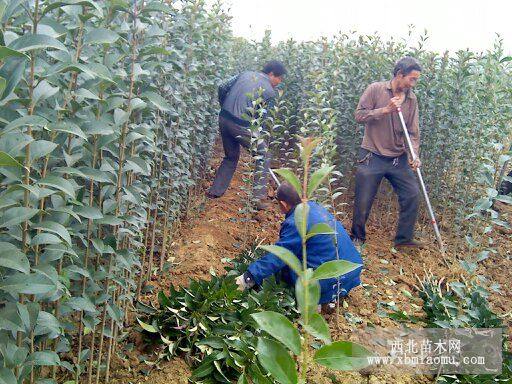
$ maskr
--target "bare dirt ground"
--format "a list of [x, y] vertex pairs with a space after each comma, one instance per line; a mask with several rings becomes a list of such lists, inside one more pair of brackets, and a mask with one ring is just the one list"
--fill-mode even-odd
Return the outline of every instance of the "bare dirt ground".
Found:
[[[425, 270], [430, 270], [440, 277], [455, 278], [461, 271], [457, 268], [449, 268], [443, 263], [428, 227], [421, 228], [418, 235], [430, 243], [427, 249], [403, 253], [392, 250], [392, 241], [396, 217], [394, 205], [382, 201], [373, 208], [374, 212], [385, 212], [372, 215], [368, 227], [369, 238], [364, 253], [365, 269], [362, 276], [363, 286], [352, 291], [342, 307], [340, 316], [331, 315], [329, 320], [334, 339], [347, 340], [353, 338], [353, 330], [372, 325], [379, 327], [400, 327], [397, 323], [387, 318], [379, 316], [379, 307], [386, 309], [386, 304], [393, 303], [410, 314], [419, 313], [414, 304], [421, 306], [421, 302], [412, 300], [403, 294], [403, 289], [415, 294], [416, 276], [422, 277]], [[282, 216], [276, 207], [259, 214], [248, 223], [242, 221], [240, 212], [245, 202], [242, 177], [243, 167], [239, 167], [227, 194], [218, 199], [210, 200], [199, 194], [192, 204], [191, 212], [175, 237], [171, 251], [166, 257], [174, 264], [169, 273], [155, 276], [152, 283], [154, 290], [143, 297], [143, 301], [155, 304], [157, 293], [161, 290], [166, 290], [170, 284], [187, 286], [189, 278], [208, 278], [211, 270], [222, 274], [228, 258], [236, 257], [241, 251], [255, 242], [272, 243], [277, 236]], [[118, 362], [112, 376], [112, 383], [119, 384], [137, 383], [170, 384], [187, 383], [190, 370], [183, 359], [176, 359], [159, 365], [148, 373], [150, 367], [138, 361], [140, 352], [136, 349], [128, 354], [129, 359]], [[492, 294], [491, 303], [496, 313], [505, 314], [512, 309], [512, 287], [508, 282], [512, 265], [512, 240], [510, 234], [496, 235], [496, 244], [499, 251], [481, 263], [478, 272], [501, 285], [501, 294]], [[358, 373], [334, 373], [321, 367], [311, 372], [309, 383], [322, 383], [356, 384], [361, 383], [418, 384], [434, 382], [431, 377], [421, 376], [394, 375], [364, 376]], [[212, 165], [212, 175], [221, 160], [220, 146], [217, 146]], [[210, 182], [205, 180], [203, 188], [207, 187]], [[346, 227], [351, 223], [348, 219], [344, 223]]]

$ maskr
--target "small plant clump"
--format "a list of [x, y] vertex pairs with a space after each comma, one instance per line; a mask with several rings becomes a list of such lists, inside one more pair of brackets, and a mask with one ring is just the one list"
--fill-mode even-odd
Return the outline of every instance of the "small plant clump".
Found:
[[295, 306], [295, 301], [292, 290], [273, 278], [266, 279], [258, 291], [239, 291], [234, 278], [245, 271], [248, 263], [261, 254], [261, 251], [243, 253], [227, 270], [228, 274], [224, 276], [212, 275], [210, 280], [191, 280], [188, 288], [177, 288], [171, 287], [168, 293], [160, 292], [158, 297], [160, 308], [144, 322], [138, 321], [148, 337], [148, 343], [160, 345], [158, 356], [160, 360], [183, 354], [194, 369], [190, 379], [194, 382], [209, 383], [229, 383], [244, 375], [251, 378], [256, 382], [269, 383], [265, 369], [259, 364], [256, 354], [257, 337], [265, 332], [260, 331], [251, 315], [268, 310], [277, 312], [291, 319], [295, 319], [298, 315]]
[[[488, 298], [490, 293], [486, 287], [487, 281], [479, 275], [467, 280], [463, 279], [447, 283], [442, 279], [436, 278], [431, 272], [426, 272], [425, 277], [419, 281], [419, 297], [423, 302], [422, 308], [424, 315], [420, 317], [408, 315], [405, 311], [400, 311], [396, 306], [387, 316], [399, 322], [419, 324], [427, 328], [504, 328], [505, 326], [502, 316], [498, 316], [489, 306]], [[499, 375], [443, 375], [438, 378], [438, 382], [454, 384], [480, 384], [508, 382], [512, 376], [512, 355], [506, 334], [504, 331], [503, 344], [503, 372]], [[499, 290], [497, 286], [491, 286], [490, 289]]]

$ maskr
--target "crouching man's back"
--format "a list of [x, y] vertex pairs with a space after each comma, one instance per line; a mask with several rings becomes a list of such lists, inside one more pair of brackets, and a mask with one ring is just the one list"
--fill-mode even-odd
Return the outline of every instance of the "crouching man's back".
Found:
[[[316, 269], [325, 262], [339, 259], [348, 261], [362, 265], [362, 259], [342, 225], [323, 207], [318, 203], [310, 201], [307, 226], [309, 231], [315, 224], [326, 223], [335, 231], [336, 236], [324, 234], [311, 237], [306, 243], [307, 259], [308, 268]], [[298, 276], [287, 267], [285, 263], [273, 254], [269, 253], [254, 262], [249, 266], [246, 278], [253, 279], [253, 283], [260, 285], [264, 278], [279, 273], [288, 284], [295, 285]], [[338, 278], [339, 283], [337, 278], [320, 280], [321, 291], [320, 304], [336, 301], [340, 296], [346, 296], [349, 291], [360, 284], [362, 266]], [[285, 221], [281, 224], [280, 237], [276, 245], [289, 249], [302, 263], [302, 241], [295, 224], [295, 206], [290, 207], [286, 215]]]

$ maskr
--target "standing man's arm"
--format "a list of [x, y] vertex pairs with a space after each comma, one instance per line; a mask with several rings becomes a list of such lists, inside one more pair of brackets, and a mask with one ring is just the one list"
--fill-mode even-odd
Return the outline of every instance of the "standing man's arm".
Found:
[[398, 106], [399, 108], [403, 100], [399, 97], [395, 97], [391, 98], [387, 106], [379, 108], [375, 108], [375, 98], [374, 94], [375, 90], [375, 86], [371, 83], [366, 89], [361, 97], [355, 112], [355, 120], [359, 123], [365, 123], [369, 121], [378, 120], [387, 115], [397, 110]]
[[417, 158], [416, 162], [411, 162], [411, 167], [415, 170], [421, 166], [421, 162], [419, 158], [420, 152], [420, 142], [419, 119], [419, 110], [417, 100], [415, 100], [413, 107], [413, 111], [410, 115], [409, 120], [407, 123], [407, 127], [411, 141], [413, 149], [415, 153]]

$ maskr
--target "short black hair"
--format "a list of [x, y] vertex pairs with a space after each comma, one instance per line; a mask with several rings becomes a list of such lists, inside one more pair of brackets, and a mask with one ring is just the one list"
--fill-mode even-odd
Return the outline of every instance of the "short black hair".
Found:
[[393, 72], [393, 76], [397, 76], [399, 72], [404, 76], [415, 70], [421, 72], [422, 68], [419, 62], [414, 58], [410, 56], [405, 56], [396, 62]]
[[300, 197], [295, 188], [289, 183], [285, 181], [278, 187], [276, 195], [276, 200], [285, 202], [293, 208], [302, 202]]
[[283, 63], [279, 61], [275, 60], [271, 60], [266, 63], [263, 68], [262, 72], [266, 74], [267, 74], [273, 73], [274, 76], [279, 77], [287, 74], [287, 71]]

